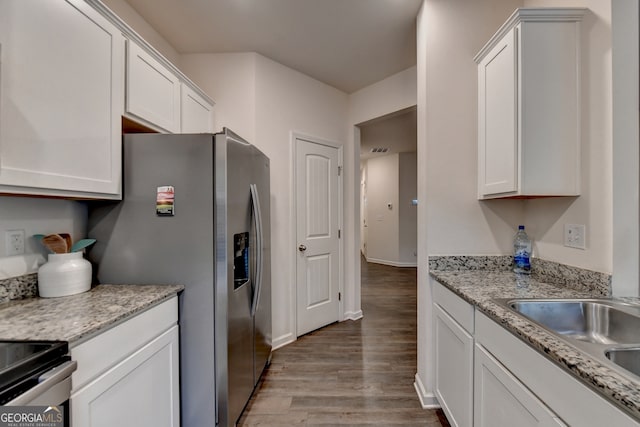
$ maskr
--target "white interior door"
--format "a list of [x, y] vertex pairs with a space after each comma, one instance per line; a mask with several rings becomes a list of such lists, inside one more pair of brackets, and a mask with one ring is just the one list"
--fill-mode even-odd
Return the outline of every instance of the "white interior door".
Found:
[[339, 188], [339, 153], [337, 148], [296, 138], [296, 182], [297, 258], [297, 337], [338, 320], [339, 306]]

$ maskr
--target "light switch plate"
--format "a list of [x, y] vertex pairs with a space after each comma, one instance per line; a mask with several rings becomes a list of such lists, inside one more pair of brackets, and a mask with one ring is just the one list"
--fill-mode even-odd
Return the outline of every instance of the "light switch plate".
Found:
[[579, 224], [565, 224], [564, 229], [564, 244], [565, 246], [584, 250], [586, 247], [586, 229], [585, 225]]

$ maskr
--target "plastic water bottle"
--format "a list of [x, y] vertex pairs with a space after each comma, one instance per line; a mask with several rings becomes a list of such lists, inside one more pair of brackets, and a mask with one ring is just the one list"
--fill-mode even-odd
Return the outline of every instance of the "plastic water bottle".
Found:
[[532, 245], [531, 246], [531, 241], [525, 231], [524, 225], [519, 225], [518, 230], [514, 238], [514, 273], [529, 274], [531, 270], [530, 258]]

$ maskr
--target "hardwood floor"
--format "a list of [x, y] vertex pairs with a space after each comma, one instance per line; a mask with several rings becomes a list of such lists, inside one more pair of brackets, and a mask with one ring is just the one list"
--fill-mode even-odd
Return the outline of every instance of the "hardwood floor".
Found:
[[274, 352], [271, 365], [265, 373], [237, 426], [313, 426], [317, 425], [356, 426], [362, 425], [448, 427], [441, 410], [422, 410], [413, 385], [416, 368], [416, 304], [416, 268], [397, 268], [363, 262], [362, 275], [362, 306], [364, 317], [357, 321], [346, 321], [330, 325], [301, 337], [295, 342]]

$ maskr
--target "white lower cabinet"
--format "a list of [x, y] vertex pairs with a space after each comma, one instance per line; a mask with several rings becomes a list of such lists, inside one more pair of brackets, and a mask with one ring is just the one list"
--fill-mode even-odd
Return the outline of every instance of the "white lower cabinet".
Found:
[[502, 427], [565, 426], [562, 422], [515, 377], [480, 345], [476, 344], [475, 348], [474, 403], [474, 427]]
[[449, 316], [439, 305], [434, 305], [435, 324], [436, 360], [435, 393], [452, 426], [472, 426], [473, 412], [473, 337]]
[[640, 425], [626, 413], [561, 368], [460, 297], [436, 281], [431, 279], [433, 302], [433, 323], [435, 364], [434, 393], [452, 426], [496, 427], [563, 426], [598, 427], [602, 426], [631, 427]]
[[433, 281], [433, 299], [435, 354], [435, 394], [445, 413], [451, 425], [457, 427], [468, 427], [473, 425], [473, 358], [474, 344], [473, 333], [474, 329], [473, 306], [469, 304], [438, 283]]
[[173, 298], [70, 350], [72, 358], [78, 362], [78, 369], [72, 378], [72, 390], [70, 403], [72, 427], [102, 427], [125, 426], [148, 427], [176, 427], [180, 426], [179, 395], [179, 333], [177, 324], [177, 299]]
[[[640, 424], [623, 411], [512, 334], [484, 314], [476, 311], [475, 322], [476, 357], [480, 357], [479, 347], [492, 355], [494, 363], [485, 362], [486, 372], [496, 372], [496, 362], [504, 373], [509, 373], [515, 382], [502, 378], [503, 386], [493, 386], [494, 390], [483, 392], [476, 399], [476, 410], [486, 409], [482, 416], [487, 422], [475, 424], [479, 426], [522, 425], [564, 425], [586, 427], [614, 426], [619, 427], [636, 427]], [[495, 419], [500, 419], [502, 408], [513, 404], [513, 398], [509, 395], [518, 397], [520, 404], [532, 413], [540, 413], [540, 409], [535, 407], [544, 404], [558, 419], [545, 421], [545, 424], [530, 424], [514, 422], [505, 424], [498, 424]], [[498, 398], [489, 394], [502, 387], [510, 392], [501, 392], [504, 397]], [[483, 399], [497, 400], [493, 403], [483, 403]], [[480, 381], [480, 375], [476, 375], [476, 381]], [[483, 387], [481, 383], [475, 390], [478, 394], [478, 387]]]

